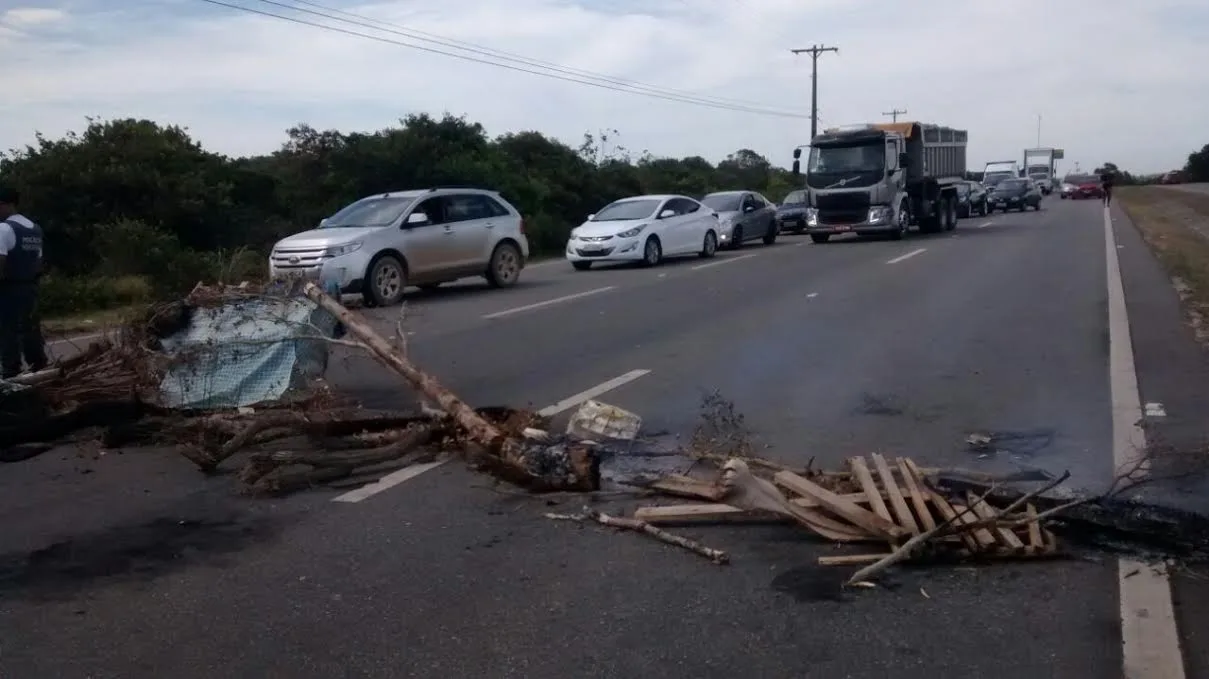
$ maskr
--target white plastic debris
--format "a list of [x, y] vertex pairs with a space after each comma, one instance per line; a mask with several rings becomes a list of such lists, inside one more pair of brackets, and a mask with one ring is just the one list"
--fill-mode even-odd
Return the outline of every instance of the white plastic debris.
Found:
[[566, 430], [568, 435], [587, 440], [601, 439], [605, 441], [622, 442], [628, 447], [637, 438], [642, 426], [642, 418], [638, 415], [615, 406], [589, 399], [581, 405], [571, 417]]

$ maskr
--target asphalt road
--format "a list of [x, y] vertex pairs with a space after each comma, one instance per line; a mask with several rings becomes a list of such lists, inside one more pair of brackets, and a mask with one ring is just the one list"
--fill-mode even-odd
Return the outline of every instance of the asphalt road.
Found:
[[[929, 677], [1121, 677], [1123, 668], [1121, 586], [1115, 558], [897, 573], [890, 588], [837, 598], [834, 587], [848, 571], [813, 565], [828, 550], [789, 527], [699, 527], [686, 532], [731, 553], [734, 564], [720, 568], [642, 537], [551, 522], [542, 512], [578, 510], [577, 500], [554, 505], [501, 493], [457, 464], [446, 464], [351, 501], [332, 502], [344, 491], [317, 491], [278, 501], [240, 499], [228, 478], [204, 479], [172, 454], [63, 451], [0, 470], [0, 677], [526, 677]], [[836, 466], [848, 455], [875, 451], [912, 456], [923, 465], [1071, 470], [1075, 486], [1099, 488], [1111, 480], [1114, 450], [1104, 215], [1097, 202], [1047, 200], [1044, 211], [964, 220], [956, 232], [901, 241], [836, 242], [819, 247], [798, 236], [709, 260], [686, 260], [651, 269], [611, 268], [574, 273], [561, 261], [531, 267], [516, 289], [492, 292], [471, 284], [409, 297], [404, 321], [414, 358], [474, 404], [551, 406], [604, 383], [616, 385], [598, 398], [644, 415], [647, 430], [691, 434], [703, 392], [715, 390], [735, 404], [772, 458]], [[1164, 406], [1147, 424], [1191, 441], [1198, 434], [1191, 423], [1207, 404], [1188, 383], [1208, 365], [1183, 325], [1170, 286], [1121, 214], [1114, 225], [1142, 401]], [[1177, 579], [1172, 588], [1188, 677], [1209, 677], [1206, 592], [1196, 581]], [[330, 378], [372, 406], [408, 406], [412, 397], [397, 379], [362, 357], [336, 362]], [[1153, 491], [1187, 506], [1196, 506], [1199, 489], [1189, 480]], [[995, 434], [999, 453], [969, 453], [963, 439], [974, 432]], [[379, 329], [393, 329], [400, 309], [372, 311]], [[608, 501], [604, 508], [627, 510], [634, 502]]]

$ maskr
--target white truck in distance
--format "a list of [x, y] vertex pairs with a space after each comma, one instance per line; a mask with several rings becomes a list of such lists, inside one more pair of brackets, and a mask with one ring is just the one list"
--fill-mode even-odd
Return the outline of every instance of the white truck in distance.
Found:
[[1002, 180], [1008, 178], [1017, 178], [1021, 176], [1019, 165], [1016, 161], [991, 161], [986, 164], [984, 168], [982, 183], [987, 189], [991, 189]]
[[1045, 148], [1024, 149], [1023, 156], [1023, 163], [1027, 177], [1040, 185], [1043, 192], [1048, 195], [1057, 187], [1056, 162], [1064, 157], [1063, 149]]

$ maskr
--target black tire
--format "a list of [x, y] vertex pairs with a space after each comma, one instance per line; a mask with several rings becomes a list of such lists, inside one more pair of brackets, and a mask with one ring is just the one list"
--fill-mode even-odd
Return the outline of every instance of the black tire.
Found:
[[703, 241], [703, 248], [698, 254], [699, 257], [705, 259], [711, 258], [715, 256], [717, 251], [717, 238], [716, 233], [712, 230], [708, 230]]
[[572, 264], [573, 268], [578, 271], [586, 271], [590, 269], [592, 265], [592, 261], [573, 261]]
[[656, 236], [649, 236], [644, 245], [642, 265], [648, 267], [652, 267], [661, 263], [663, 258], [661, 243]]
[[375, 258], [371, 263], [367, 272], [363, 297], [367, 305], [383, 307], [397, 304], [402, 298], [407, 286], [407, 276], [406, 267], [403, 262], [393, 255], [382, 255]]
[[825, 234], [815, 233], [810, 235], [811, 239], [814, 243], [819, 244], [827, 243], [830, 240], [831, 234]]
[[485, 277], [492, 288], [505, 288], [514, 286], [518, 281], [523, 265], [523, 257], [518, 247], [510, 243], [506, 242], [497, 245], [491, 255]]
[[951, 198], [948, 202], [949, 208], [946, 214], [946, 221], [944, 229], [946, 231], [952, 231], [956, 229], [959, 221], [957, 202]]
[[763, 244], [767, 246], [773, 245], [776, 241], [778, 236], [778, 230], [774, 221], [769, 226], [762, 240]]
[[743, 237], [744, 239], [743, 227], [740, 225], [736, 225], [732, 231], [732, 236], [731, 249], [735, 250], [742, 249], [744, 242]]

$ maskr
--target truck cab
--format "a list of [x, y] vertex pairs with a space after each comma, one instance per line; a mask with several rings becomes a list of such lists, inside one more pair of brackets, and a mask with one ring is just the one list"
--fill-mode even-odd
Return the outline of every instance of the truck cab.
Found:
[[[816, 136], [810, 144], [804, 175], [809, 202], [805, 227], [815, 242], [826, 242], [834, 235], [846, 233], [887, 235], [896, 239], [904, 237], [912, 224], [927, 232], [953, 229], [957, 219], [957, 184], [964, 176], [966, 132], [945, 127], [916, 123], [890, 123], [886, 124], [863, 124], [829, 129]], [[793, 174], [801, 176], [802, 147], [794, 150]]]

